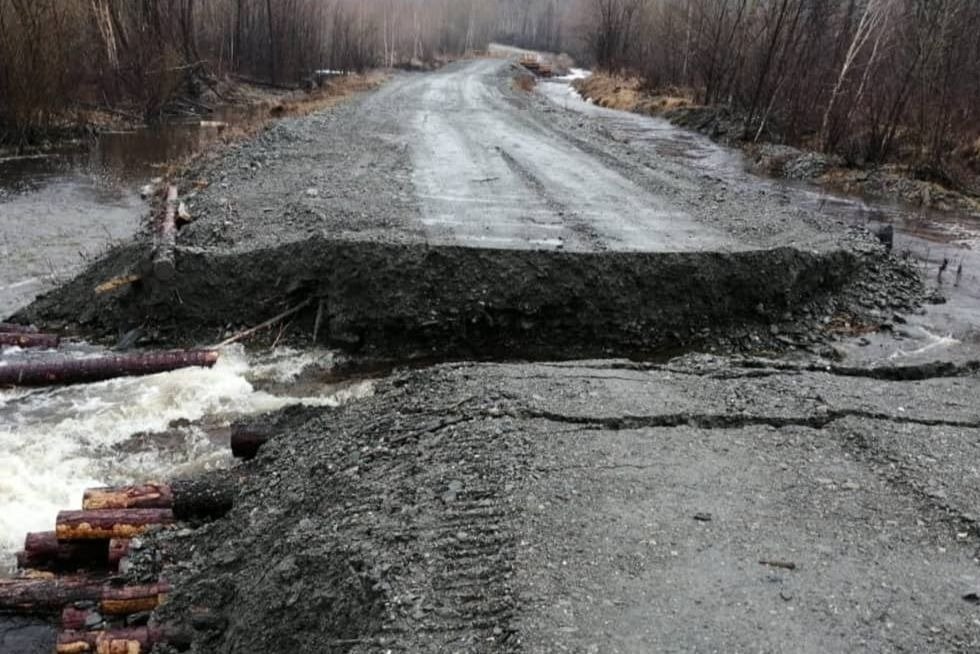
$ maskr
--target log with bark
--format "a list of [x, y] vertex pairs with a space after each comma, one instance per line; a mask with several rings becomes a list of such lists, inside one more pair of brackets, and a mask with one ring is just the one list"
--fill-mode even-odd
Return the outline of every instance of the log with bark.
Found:
[[191, 643], [190, 635], [181, 630], [167, 627], [138, 627], [132, 628], [97, 631], [75, 631], [65, 630], [58, 635], [56, 654], [148, 654], [155, 646], [166, 644], [180, 650], [186, 649]]
[[0, 333], [17, 334], [37, 334], [39, 331], [36, 327], [9, 323], [0, 322]]
[[56, 532], [58, 539], [63, 541], [129, 539], [141, 535], [152, 526], [168, 525], [174, 522], [173, 510], [167, 509], [125, 509], [123, 510], [86, 511], [64, 511], [58, 514], [56, 524]]
[[154, 227], [154, 245], [152, 263], [152, 271], [155, 278], [165, 282], [172, 281], [176, 275], [176, 268], [175, 257], [177, 230], [177, 213], [179, 205], [178, 188], [172, 185], [168, 187], [164, 211]]
[[56, 349], [60, 344], [60, 337], [56, 335], [35, 333], [20, 333], [0, 332], [0, 346], [14, 346], [24, 348], [49, 349]]
[[102, 570], [111, 568], [108, 544], [104, 541], [59, 542], [56, 532], [30, 533], [25, 540], [24, 550], [17, 554], [18, 566], [22, 569], [56, 572], [72, 572], [82, 570]]
[[105, 621], [103, 616], [94, 608], [79, 608], [74, 605], [63, 608], [61, 616], [61, 629], [69, 631], [88, 631], [101, 628]]
[[65, 606], [78, 602], [97, 602], [101, 598], [103, 582], [83, 577], [69, 577], [65, 578], [12, 580], [0, 580], [0, 613], [35, 614], [58, 614]]
[[63, 359], [56, 361], [10, 363], [0, 367], [0, 386], [46, 386], [88, 383], [121, 377], [150, 375], [192, 367], [214, 367], [219, 357], [219, 352], [208, 350], [126, 355], [118, 355], [87, 359]]
[[89, 603], [103, 615], [128, 615], [156, 609], [165, 600], [172, 587], [166, 582], [141, 586], [112, 586], [103, 580], [84, 577], [53, 578], [0, 580], [0, 613], [51, 615], [59, 615], [65, 607], [78, 603]]
[[168, 485], [162, 484], [145, 484], [147, 485], [112, 488], [99, 488], [89, 489], [84, 492], [82, 508], [86, 511], [93, 511], [119, 509], [172, 509], [174, 500], [172, 488]]
[[149, 484], [140, 486], [90, 489], [84, 492], [83, 510], [92, 511], [134, 509], [172, 509], [175, 520], [189, 520], [199, 518], [219, 518], [231, 510], [238, 486], [237, 482], [226, 473], [205, 475], [194, 479], [176, 481], [171, 484]]
[[172, 589], [169, 583], [161, 582], [155, 584], [143, 586], [106, 586], [103, 590], [99, 603], [101, 613], [112, 616], [124, 616], [154, 610], [165, 601]]

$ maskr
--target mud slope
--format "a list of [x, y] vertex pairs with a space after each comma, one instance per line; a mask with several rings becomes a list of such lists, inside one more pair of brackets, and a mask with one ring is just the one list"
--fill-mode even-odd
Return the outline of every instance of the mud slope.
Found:
[[137, 325], [148, 319], [160, 326], [172, 325], [182, 339], [216, 339], [228, 322], [256, 324], [290, 306], [310, 300], [301, 322], [311, 335], [315, 315], [323, 302], [321, 338], [332, 345], [384, 354], [493, 355], [570, 357], [653, 352], [695, 341], [703, 329], [720, 330], [735, 325], [754, 324], [766, 327], [786, 312], [825, 299], [850, 279], [861, 262], [845, 251], [817, 254], [790, 249], [729, 253], [575, 253], [380, 244], [314, 239], [244, 254], [183, 250], [178, 259], [179, 276], [172, 287], [133, 290], [117, 303], [95, 300], [78, 307], [71, 297], [89, 297], [97, 279], [87, 277], [36, 304], [27, 315], [31, 319], [79, 321], [90, 331], [113, 332], [118, 324]]
[[394, 377], [372, 399], [323, 415], [267, 445], [231, 515], [189, 536], [168, 536], [162, 542], [177, 592], [158, 617], [174, 623], [195, 623], [198, 652], [270, 651], [559, 652], [713, 651], [723, 643], [734, 651], [974, 651], [979, 646], [976, 607], [963, 599], [980, 581], [975, 555], [979, 542], [972, 524], [980, 483], [970, 470], [980, 441], [976, 374], [901, 383], [707, 360], [662, 368], [614, 362], [549, 365], [454, 365]]

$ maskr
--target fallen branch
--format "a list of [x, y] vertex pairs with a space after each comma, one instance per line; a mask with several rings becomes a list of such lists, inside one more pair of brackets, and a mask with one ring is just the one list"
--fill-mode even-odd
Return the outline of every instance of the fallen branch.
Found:
[[241, 332], [218, 344], [212, 349], [219, 349], [238, 342], [274, 325], [297, 313], [311, 304], [309, 299], [296, 306], [256, 326]]
[[0, 386], [44, 386], [88, 383], [121, 377], [150, 375], [192, 367], [213, 367], [217, 362], [220, 354], [214, 351], [180, 351], [175, 352], [134, 355], [120, 355], [89, 359], [64, 359], [56, 361], [12, 363], [0, 366]]
[[106, 294], [135, 283], [141, 281], [141, 276], [137, 275], [126, 275], [111, 279], [104, 283], [96, 287], [95, 292], [98, 295]]

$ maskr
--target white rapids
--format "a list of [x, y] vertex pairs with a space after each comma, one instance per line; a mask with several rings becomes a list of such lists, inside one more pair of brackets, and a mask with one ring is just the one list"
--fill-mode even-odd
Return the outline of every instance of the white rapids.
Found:
[[[226, 349], [214, 369], [190, 369], [140, 378], [125, 378], [93, 384], [40, 391], [0, 391], [0, 573], [11, 571], [14, 557], [28, 531], [52, 531], [57, 511], [79, 507], [83, 490], [87, 487], [158, 480], [232, 464], [228, 445], [209, 434], [241, 416], [275, 410], [293, 404], [332, 406], [372, 393], [372, 385], [366, 382], [340, 389], [326, 385], [304, 384], [296, 396], [271, 393], [256, 389], [258, 383], [285, 384], [295, 380], [308, 365], [330, 365], [330, 352], [297, 352], [283, 348], [251, 360], [240, 346]], [[136, 434], [155, 434], [166, 431], [176, 420], [182, 424], [178, 446], [166, 438], [140, 437], [137, 447], [126, 447]], [[204, 420], [209, 431], [186, 423]]]

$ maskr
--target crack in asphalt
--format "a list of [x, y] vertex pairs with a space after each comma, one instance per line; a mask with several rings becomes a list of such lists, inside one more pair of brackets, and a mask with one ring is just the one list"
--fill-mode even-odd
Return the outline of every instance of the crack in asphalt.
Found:
[[858, 418], [902, 424], [964, 428], [980, 428], [980, 420], [966, 421], [904, 417], [874, 412], [849, 409], [827, 411], [826, 415], [799, 417], [756, 416], [714, 414], [695, 414], [685, 413], [654, 416], [618, 416], [612, 417], [576, 416], [535, 409], [519, 409], [508, 415], [520, 419], [542, 419], [557, 423], [590, 425], [597, 429], [619, 431], [649, 428], [672, 428], [688, 426], [703, 429], [735, 429], [754, 426], [767, 426], [777, 428], [796, 426], [817, 429], [822, 429], [837, 421], [849, 418]]
[[[823, 373], [835, 376], [851, 378], [865, 378], [883, 381], [906, 382], [974, 376], [980, 374], [980, 360], [972, 360], [960, 363], [939, 361], [903, 366], [891, 366], [875, 368], [844, 366], [835, 364], [817, 363], [803, 365], [765, 360], [746, 360], [734, 364], [746, 369], [746, 372], [732, 371], [678, 369], [669, 365], [635, 362], [590, 363], [585, 367], [597, 370], [623, 370], [641, 372], [663, 372], [688, 376], [727, 379], [758, 378], [785, 375], [798, 375], [806, 373]], [[572, 365], [542, 363], [543, 367], [571, 369]], [[639, 382], [643, 379], [630, 379], [629, 381]], [[608, 378], [596, 375], [596, 379]]]

